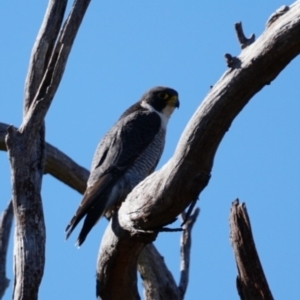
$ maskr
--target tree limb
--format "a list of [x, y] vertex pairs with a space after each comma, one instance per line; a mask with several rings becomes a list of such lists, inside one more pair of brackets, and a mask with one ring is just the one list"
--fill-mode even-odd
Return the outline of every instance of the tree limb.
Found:
[[253, 237], [251, 227], [250, 220], [244, 203], [240, 204], [238, 199], [232, 203], [230, 215], [230, 237], [235, 256], [238, 272], [237, 280], [236, 280], [238, 292], [241, 300], [250, 300], [254, 299], [259, 300], [272, 300], [274, 299], [270, 290], [262, 268]]
[[[189, 278], [190, 255], [191, 247], [191, 241], [192, 243], [191, 236], [191, 232], [194, 225], [198, 217], [200, 210], [199, 208], [196, 208], [193, 213], [189, 216], [187, 221], [184, 225], [180, 243], [181, 263], [180, 270], [181, 268], [181, 273], [179, 285], [179, 290], [181, 298], [182, 299], [183, 299], [187, 289]], [[184, 211], [181, 215], [182, 216], [182, 220], [183, 220], [187, 219], [186, 218]]]
[[146, 300], [163, 300], [167, 299], [178, 300], [182, 299], [179, 290], [173, 277], [171, 273], [165, 264], [164, 259], [157, 250], [153, 244], [148, 244], [143, 250], [140, 255], [138, 261], [138, 269], [140, 273], [141, 277], [143, 281], [144, 291], [144, 296]]
[[9, 279], [6, 278], [6, 259], [10, 233], [12, 225], [13, 217], [13, 210], [12, 201], [9, 201], [9, 203], [7, 207], [2, 214], [0, 218], [0, 298], [1, 300], [3, 296], [5, 292], [5, 291], [9, 284]]
[[[240, 66], [227, 70], [209, 93], [195, 113], [182, 134], [174, 155], [162, 169], [149, 176], [134, 189], [123, 203], [119, 211], [117, 224], [136, 238], [136, 243], [141, 251], [140, 243], [144, 243], [135, 235], [138, 231], [142, 236], [142, 231], [148, 233], [173, 220], [193, 201], [197, 198], [199, 194], [207, 185], [212, 167], [215, 153], [223, 137], [234, 119], [254, 95], [278, 76], [278, 75], [300, 52], [300, 1], [292, 5], [288, 11], [280, 17], [258, 38], [256, 42], [245, 48], [239, 56]], [[132, 261], [132, 257], [114, 256], [125, 235], [120, 235], [113, 245], [107, 245], [108, 238], [102, 240], [98, 262], [97, 277], [98, 285], [104, 284], [110, 284], [115, 281], [114, 271], [110, 266], [120, 264], [126, 260]], [[112, 260], [106, 261], [102, 258], [103, 249], [107, 249]], [[106, 232], [107, 236], [114, 234], [109, 227]], [[122, 293], [127, 294], [127, 287], [121, 286]], [[131, 255], [139, 255], [136, 251]], [[136, 248], [132, 243], [132, 249]]]
[[67, 3], [67, 0], [57, 1], [50, 0], [46, 11], [44, 19], [36, 39], [35, 43], [33, 47], [31, 56], [29, 64], [29, 68], [25, 82], [25, 90], [24, 109], [24, 113], [26, 106], [28, 109], [33, 100], [44, 75], [46, 67], [48, 63], [59, 31], [62, 23]]
[[12, 194], [14, 213], [16, 223], [14, 253], [14, 271], [15, 275], [14, 294], [13, 299], [32, 300], [37, 299], [39, 286], [43, 275], [45, 259], [45, 227], [41, 197], [40, 193], [45, 161], [44, 118], [49, 108], [64, 72], [66, 62], [76, 35], [90, 0], [76, 0], [62, 29], [58, 35], [65, 10], [67, 1], [50, 0], [42, 25], [33, 49], [25, 88], [24, 113], [22, 124], [18, 130], [12, 126], [8, 128], [5, 140], [11, 165], [13, 194]]
[[243, 31], [242, 24], [243, 23], [239, 22], [235, 24], [235, 28], [238, 40], [240, 44], [241, 48], [242, 49], [243, 49], [252, 44], [255, 40], [255, 35], [253, 34], [249, 37], [251, 38], [246, 38], [246, 37]]
[[141, 253], [138, 260], [138, 269], [143, 280], [145, 299], [150, 300], [179, 299], [183, 299], [187, 288], [189, 277], [190, 254], [191, 246], [191, 231], [199, 214], [199, 208], [196, 208], [192, 214], [186, 219], [186, 214], [182, 212], [182, 219], [186, 221], [183, 227], [183, 231], [181, 237], [180, 247], [181, 257], [181, 273], [179, 286], [177, 286], [171, 273], [165, 264], [164, 259], [155, 248], [153, 244], [146, 245]]
[[[44, 171], [45, 174], [50, 174], [57, 179], [82, 194], [83, 194], [86, 188], [86, 183], [89, 175], [89, 171], [85, 168], [79, 165], [73, 160], [71, 158], [55, 147], [48, 143], [45, 143], [45, 151], [46, 159]], [[4, 123], [0, 123], [0, 150], [6, 151], [5, 138], [9, 125]]]
[[[50, 54], [49, 62], [46, 66], [37, 90], [32, 94], [29, 92], [24, 95], [34, 96], [34, 100], [25, 99], [25, 104], [31, 104], [27, 107], [26, 116], [19, 130], [26, 138], [26, 146], [29, 150], [38, 132], [42, 125], [45, 116], [48, 110], [62, 78], [67, 61], [70, 52], [77, 33], [84, 16], [90, 0], [75, 0], [71, 10], [58, 36], [52, 36], [49, 38], [52, 42], [57, 41]], [[36, 44], [44, 44], [43, 35], [39, 34], [35, 45], [34, 50], [39, 50], [39, 46], [36, 46]], [[53, 23], [47, 18], [56, 16], [54, 14], [46, 13], [44, 24], [50, 25]], [[42, 26], [41, 31], [50, 34], [50, 33], [54, 34], [58, 31], [56, 27], [49, 32]], [[49, 2], [49, 10], [61, 1], [54, 0]], [[62, 6], [60, 12], [63, 16], [65, 6]], [[27, 79], [26, 83], [31, 83], [29, 79]], [[30, 91], [30, 87], [26, 87], [26, 90]], [[33, 57], [30, 62], [34, 62]], [[33, 52], [32, 57], [36, 56]], [[48, 46], [52, 46], [51, 42]], [[48, 58], [47, 54], [44, 58]], [[27, 76], [31, 79], [31, 75]], [[55, 3], [51, 6], [53, 1]], [[29, 75], [31, 72], [29, 69]], [[35, 67], [31, 64], [34, 69]], [[48, 48], [47, 50], [52, 50]]]
[[[156, 235], [155, 233], [141, 234], [137, 232], [133, 235], [118, 225], [118, 211], [112, 217], [106, 230], [102, 238], [102, 241], [104, 245], [99, 252], [97, 262], [97, 269], [102, 271], [97, 273], [96, 289], [97, 299], [112, 299], [110, 300], [119, 299], [138, 300], [140, 299], [137, 288], [137, 262], [139, 255], [145, 246], [147, 244], [151, 242], [155, 239]], [[110, 247], [116, 248], [116, 251], [111, 252]], [[112, 276], [115, 280], [110, 280]]]
[[45, 172], [50, 174], [57, 179], [82, 194], [86, 191], [86, 183], [89, 176], [89, 171], [83, 167], [79, 165], [69, 157], [55, 147], [47, 143], [46, 144], [46, 157]]

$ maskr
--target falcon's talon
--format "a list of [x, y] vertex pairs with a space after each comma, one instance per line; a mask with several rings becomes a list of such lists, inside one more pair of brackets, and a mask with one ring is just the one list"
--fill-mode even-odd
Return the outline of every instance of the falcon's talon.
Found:
[[161, 227], [163, 228], [157, 230], [160, 232], [181, 232], [185, 229], [181, 228], [175, 228]]
[[183, 220], [183, 221], [180, 226], [183, 227], [188, 221], [195, 206], [198, 200], [198, 197], [196, 200], [192, 201], [188, 208], [187, 212], [182, 214], [184, 215]]
[[143, 233], [151, 233], [168, 232], [179, 232], [183, 231], [183, 228], [173, 228], [163, 227], [165, 226], [161, 227], [153, 228], [149, 229], [145, 229], [145, 230], [140, 228], [138, 229], [135, 228], [136, 231]]

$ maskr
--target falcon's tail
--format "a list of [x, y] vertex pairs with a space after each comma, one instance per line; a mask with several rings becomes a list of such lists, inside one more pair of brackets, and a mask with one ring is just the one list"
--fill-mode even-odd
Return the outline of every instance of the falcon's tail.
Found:
[[84, 216], [85, 218], [84, 223], [77, 240], [77, 246], [79, 246], [83, 243], [91, 229], [97, 222], [101, 216], [105, 214], [110, 202], [111, 187], [116, 181], [111, 179], [114, 179], [111, 174], [106, 174], [98, 179], [97, 183], [92, 186], [88, 187], [80, 204], [75, 214], [68, 225], [66, 229], [66, 239], [68, 238], [74, 229]]
[[106, 202], [104, 201], [100, 201], [102, 202], [97, 203], [97, 205], [87, 213], [83, 226], [79, 234], [76, 244], [76, 246], [80, 247], [81, 245], [85, 240], [88, 234], [93, 227], [97, 222], [105, 213], [106, 207]]
[[66, 234], [66, 239], [68, 239], [74, 229], [84, 216], [85, 215], [81, 215], [81, 216], [75, 214], [67, 226], [65, 230]]

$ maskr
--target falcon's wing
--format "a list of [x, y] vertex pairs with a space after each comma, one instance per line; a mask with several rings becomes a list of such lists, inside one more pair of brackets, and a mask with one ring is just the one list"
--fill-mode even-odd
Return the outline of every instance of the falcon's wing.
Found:
[[119, 120], [105, 136], [99, 145], [95, 153], [93, 160], [91, 172], [88, 182], [88, 189], [92, 187], [99, 179], [103, 175], [109, 173], [114, 174], [114, 177], [119, 178], [134, 162], [149, 145], [153, 141], [161, 126], [161, 119], [156, 112], [142, 111], [137, 111]]
[[108, 195], [117, 181], [134, 162], [147, 147], [151, 142], [160, 129], [161, 121], [160, 116], [155, 112], [140, 110], [125, 116], [118, 121], [104, 137], [97, 148], [93, 161], [91, 173], [88, 182], [87, 189], [81, 202], [75, 214], [66, 229], [67, 234], [67, 238], [83, 217], [92, 209], [93, 213], [92, 224], [88, 226], [88, 231], [103, 214], [106, 208]]

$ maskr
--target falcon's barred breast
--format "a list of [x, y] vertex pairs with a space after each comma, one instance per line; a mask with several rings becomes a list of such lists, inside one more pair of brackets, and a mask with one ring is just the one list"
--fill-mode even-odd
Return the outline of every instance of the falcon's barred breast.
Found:
[[165, 142], [166, 127], [169, 119], [175, 108], [179, 106], [178, 93], [173, 89], [165, 87], [154, 87], [145, 93], [139, 101], [126, 110], [112, 128], [108, 131], [99, 144], [97, 148], [93, 159], [90, 176], [87, 183], [87, 188], [80, 204], [75, 214], [66, 228], [67, 239], [79, 222], [85, 217], [84, 223], [77, 240], [77, 245], [80, 246], [84, 241], [89, 232], [99, 219], [103, 216], [110, 217], [113, 212], [119, 207], [133, 188], [146, 177], [154, 171], [162, 154]]

